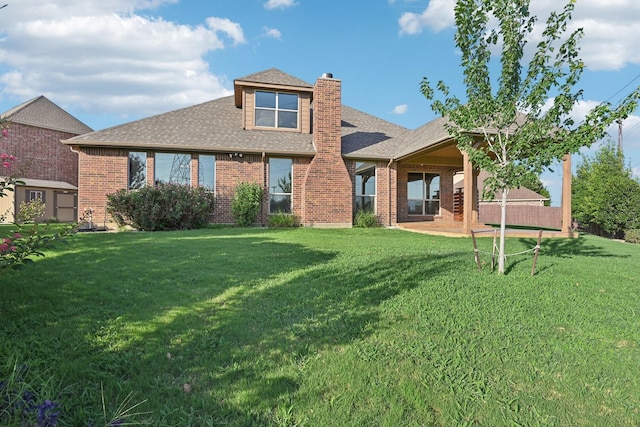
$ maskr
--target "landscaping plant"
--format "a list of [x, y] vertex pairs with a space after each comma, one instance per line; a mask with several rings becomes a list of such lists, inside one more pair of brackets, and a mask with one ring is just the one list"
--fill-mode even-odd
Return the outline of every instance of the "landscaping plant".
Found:
[[120, 227], [128, 225], [140, 230], [147, 231], [157, 231], [195, 229], [205, 227], [209, 222], [210, 217], [214, 211], [214, 193], [202, 187], [191, 187], [186, 185], [170, 184], [159, 184], [155, 186], [146, 186], [134, 191], [129, 191], [122, 189], [107, 195], [107, 211]]
[[371, 211], [360, 210], [355, 214], [354, 222], [353, 226], [357, 228], [375, 228], [380, 226], [377, 215]]
[[276, 212], [278, 213], [273, 213], [269, 215], [268, 220], [268, 228], [288, 228], [295, 227], [298, 223], [298, 218], [294, 215], [281, 212]]
[[262, 201], [263, 193], [262, 187], [257, 183], [241, 182], [236, 186], [233, 197], [232, 204], [232, 215], [237, 225], [242, 226], [248, 226], [256, 222], [259, 214]]

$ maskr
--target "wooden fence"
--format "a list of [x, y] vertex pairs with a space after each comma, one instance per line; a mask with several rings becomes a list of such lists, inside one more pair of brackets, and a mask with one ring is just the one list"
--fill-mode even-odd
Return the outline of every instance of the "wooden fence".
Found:
[[[560, 230], [562, 226], [562, 207], [556, 207], [536, 206], [518, 205], [508, 205], [506, 213], [506, 224], [514, 226], [525, 226], [545, 228], [556, 229]], [[479, 222], [486, 224], [501, 224], [501, 209], [499, 205], [486, 205], [484, 204], [479, 206]]]

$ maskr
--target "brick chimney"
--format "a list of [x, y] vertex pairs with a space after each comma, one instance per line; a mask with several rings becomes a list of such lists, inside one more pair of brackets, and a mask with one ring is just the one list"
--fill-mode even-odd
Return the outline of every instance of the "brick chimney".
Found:
[[318, 79], [314, 87], [313, 100], [313, 137], [316, 153], [308, 168], [304, 183], [304, 208], [302, 221], [306, 226], [327, 227], [352, 227], [353, 193], [351, 179], [341, 154], [341, 81], [327, 73]]

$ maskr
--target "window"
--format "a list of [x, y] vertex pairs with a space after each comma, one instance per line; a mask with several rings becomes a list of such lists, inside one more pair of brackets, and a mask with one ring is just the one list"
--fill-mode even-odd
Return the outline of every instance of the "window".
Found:
[[355, 189], [355, 207], [354, 212], [362, 211], [375, 212], [376, 175], [375, 174], [376, 164], [372, 162], [356, 162]]
[[191, 181], [191, 155], [182, 153], [155, 153], [155, 184], [167, 184], [167, 183], [183, 185], [190, 185]]
[[39, 201], [45, 202], [44, 194], [43, 191], [37, 190], [28, 190], [27, 193], [27, 202], [31, 202], [37, 200], [41, 200]]
[[272, 158], [269, 161], [269, 213], [292, 213], [292, 159]]
[[275, 92], [255, 91], [255, 126], [293, 129], [297, 129], [298, 125], [298, 95], [293, 93]]
[[146, 163], [147, 157], [145, 152], [130, 152], [129, 155], [128, 178], [128, 186], [129, 190], [139, 189], [145, 186], [146, 182], [147, 170]]
[[215, 162], [216, 158], [215, 155], [199, 155], [198, 162], [198, 186], [203, 187], [215, 192]]
[[408, 215], [438, 215], [440, 210], [440, 178], [439, 174], [423, 173], [409, 173], [407, 186], [408, 202]]

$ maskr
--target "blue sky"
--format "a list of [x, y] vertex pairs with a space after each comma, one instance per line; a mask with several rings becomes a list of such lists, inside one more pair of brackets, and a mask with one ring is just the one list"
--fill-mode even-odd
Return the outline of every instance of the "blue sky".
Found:
[[[342, 80], [343, 103], [408, 128], [415, 128], [436, 117], [418, 90], [423, 75], [434, 81], [443, 79], [461, 96], [465, 93], [453, 39], [453, 0], [369, 0], [365, 1], [303, 0], [5, 0], [9, 5], [0, 11], [0, 112], [42, 94], [96, 130], [231, 94], [233, 79], [274, 67], [312, 83], [325, 71]], [[640, 2], [633, 0], [578, 0], [571, 26], [585, 28], [581, 56], [588, 67], [579, 86], [584, 89], [584, 100], [575, 113], [577, 118], [589, 107], [606, 100], [614, 103], [640, 84], [640, 24]], [[628, 162], [640, 177], [640, 114], [639, 110], [623, 124], [623, 144]], [[532, 11], [544, 21], [549, 12], [562, 4], [556, 0], [531, 0]], [[559, 167], [557, 172], [542, 176], [551, 191], [553, 202], [559, 202]], [[611, 138], [617, 142], [617, 129], [610, 130]], [[574, 156], [574, 165], [580, 162], [580, 156]]]

